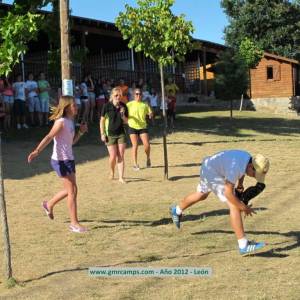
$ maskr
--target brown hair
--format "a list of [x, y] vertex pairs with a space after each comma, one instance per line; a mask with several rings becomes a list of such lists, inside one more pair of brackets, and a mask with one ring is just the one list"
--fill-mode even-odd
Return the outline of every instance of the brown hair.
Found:
[[66, 112], [66, 109], [74, 102], [74, 98], [71, 96], [61, 96], [59, 100], [59, 102], [57, 106], [52, 108], [51, 109], [52, 114], [51, 115], [49, 118], [49, 120], [56, 120], [60, 118], [65, 116]]

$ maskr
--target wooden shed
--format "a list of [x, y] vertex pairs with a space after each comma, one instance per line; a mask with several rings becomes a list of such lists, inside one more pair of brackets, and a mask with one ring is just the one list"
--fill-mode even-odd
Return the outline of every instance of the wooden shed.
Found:
[[263, 57], [260, 62], [256, 68], [250, 70], [250, 98], [253, 99], [264, 98], [262, 99], [273, 98], [287, 98], [296, 96], [300, 94], [300, 65], [298, 61], [284, 57], [268, 53], [265, 52]]

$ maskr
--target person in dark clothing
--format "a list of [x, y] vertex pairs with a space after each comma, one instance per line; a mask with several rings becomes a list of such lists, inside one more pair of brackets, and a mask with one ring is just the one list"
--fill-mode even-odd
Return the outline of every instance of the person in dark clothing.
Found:
[[119, 178], [119, 182], [126, 183], [124, 179], [124, 156], [126, 145], [126, 138], [124, 125], [128, 120], [128, 112], [127, 108], [125, 104], [121, 102], [122, 92], [121, 88], [113, 88], [111, 93], [109, 102], [104, 105], [102, 109], [100, 121], [100, 131], [101, 139], [107, 146], [109, 154], [110, 175], [109, 178], [114, 179], [115, 166], [117, 163]]

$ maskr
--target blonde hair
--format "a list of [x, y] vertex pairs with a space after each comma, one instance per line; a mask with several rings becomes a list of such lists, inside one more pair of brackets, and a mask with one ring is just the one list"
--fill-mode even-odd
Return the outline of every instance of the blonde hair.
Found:
[[49, 120], [56, 120], [60, 118], [65, 116], [66, 112], [66, 109], [74, 102], [74, 98], [71, 96], [61, 96], [58, 104], [56, 107], [51, 107], [51, 115], [49, 118]]
[[110, 100], [110, 103], [113, 99], [113, 94], [117, 92], [118, 90], [120, 92], [121, 96], [123, 95], [122, 90], [120, 87], [116, 87], [114, 88], [113, 88], [110, 94], [109, 102]]

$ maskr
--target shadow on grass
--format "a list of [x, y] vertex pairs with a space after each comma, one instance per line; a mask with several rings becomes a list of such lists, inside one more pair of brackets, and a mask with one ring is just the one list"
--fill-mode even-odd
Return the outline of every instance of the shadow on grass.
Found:
[[[273, 139], [266, 139], [266, 141], [276, 141], [278, 137], [283, 136], [290, 137], [286, 139], [291, 141], [293, 136], [299, 136], [300, 128], [300, 120], [274, 117], [267, 118], [261, 117], [255, 117], [255, 112], [248, 115], [239, 115], [231, 119], [222, 112], [216, 111], [214, 115], [209, 115], [199, 109], [190, 114], [186, 108], [181, 109], [183, 113], [179, 113], [176, 119], [176, 133], [195, 132], [207, 135], [224, 136], [228, 137], [228, 139], [204, 142], [194, 141], [173, 141], [168, 142], [169, 145], [184, 144], [195, 146], [201, 146], [205, 143], [226, 143], [261, 140], [253, 138], [253, 134], [244, 134], [241, 130], [254, 131], [258, 134], [273, 134], [277, 137]], [[27, 156], [36, 146], [39, 141], [49, 132], [50, 128], [31, 128], [28, 130], [12, 130], [3, 134], [3, 171], [5, 179], [21, 179], [44, 173], [53, 172], [49, 164], [52, 147], [49, 145], [46, 150], [42, 152], [40, 156], [28, 166], [27, 161]], [[99, 139], [99, 131], [98, 124], [96, 123], [89, 127], [89, 131], [74, 148], [76, 163], [79, 164], [107, 157], [107, 149]], [[161, 138], [163, 130], [161, 121], [158, 121], [156, 125], [149, 127], [150, 137]], [[236, 138], [231, 142], [230, 137]], [[159, 142], [154, 143], [159, 144]]]
[[54, 275], [64, 273], [83, 271], [88, 271], [89, 267], [102, 268], [108, 268], [119, 267], [121, 266], [126, 267], [126, 265], [129, 265], [134, 264], [137, 268], [136, 264], [140, 264], [165, 260], [171, 260], [181, 258], [198, 258], [204, 256], [212, 255], [229, 252], [233, 251], [231, 250], [222, 250], [220, 251], [209, 252], [198, 254], [186, 254], [184, 255], [180, 254], [180, 256], [175, 255], [171, 256], [150, 255], [148, 256], [141, 256], [136, 259], [130, 260], [126, 260], [126, 261], [113, 264], [101, 265], [97, 265], [86, 267], [79, 267], [49, 272], [41, 276], [26, 280], [22, 281], [19, 281], [18, 284], [22, 285], [36, 281], [41, 280]]
[[[154, 221], [134, 220], [126, 220], [122, 219], [110, 220], [100, 220], [99, 222], [107, 224], [120, 224], [114, 226], [118, 226], [131, 226], [129, 227], [138, 226], [147, 226], [154, 227], [163, 225], [167, 225], [172, 223], [172, 221], [171, 217], [167, 217], [169, 218], [163, 218], [159, 220]], [[215, 217], [227, 215], [229, 214], [229, 210], [227, 209], [220, 209], [218, 210], [211, 211], [207, 212], [204, 212], [198, 215], [191, 215], [193, 214], [183, 216], [182, 222], [195, 221], [204, 221], [209, 217]], [[258, 207], [253, 210], [258, 211], [267, 210], [267, 208], [263, 207]], [[81, 220], [81, 223], [88, 222], [95, 222], [95, 220]], [[96, 229], [99, 227], [97, 226], [92, 229]], [[102, 228], [100, 224], [100, 228]]]
[[[275, 247], [269, 250], [257, 253], [251, 254], [251, 256], [254, 256], [270, 258], [282, 258], [287, 257], [290, 255], [286, 254], [280, 252], [284, 252], [292, 250], [300, 247], [300, 231], [291, 231], [284, 233], [279, 232], [275, 231], [247, 231], [247, 234], [260, 235], [274, 235], [278, 236], [291, 238], [294, 242], [293, 244], [286, 246], [282, 246], [278, 247], [277, 245], [283, 243], [267, 244], [267, 248], [269, 246], [275, 246]], [[227, 234], [234, 234], [234, 232], [233, 231], [223, 230], [210, 230], [208, 231], [203, 231], [192, 233], [192, 235], [201, 235], [214, 233]], [[290, 242], [292, 241], [286, 241], [288, 242], [283, 242], [285, 243]]]
[[191, 178], [195, 178], [199, 177], [199, 174], [195, 175], [181, 176], [174, 176], [169, 178], [170, 181], [177, 181], [181, 179]]

